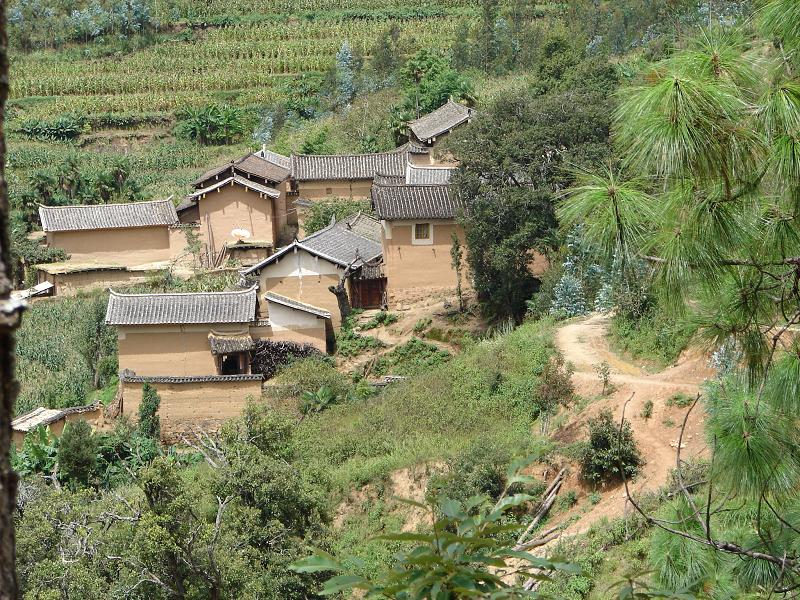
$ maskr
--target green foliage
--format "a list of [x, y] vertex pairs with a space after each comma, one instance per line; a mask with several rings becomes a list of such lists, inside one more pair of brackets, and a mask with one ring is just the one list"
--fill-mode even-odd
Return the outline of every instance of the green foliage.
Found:
[[49, 427], [39, 426], [26, 435], [21, 450], [17, 452], [13, 452], [11, 457], [14, 470], [21, 476], [37, 473], [52, 473], [57, 463], [58, 439], [50, 434]]
[[484, 495], [496, 500], [500, 497], [507, 484], [506, 472], [511, 464], [512, 457], [507, 449], [488, 447], [480, 442], [474, 442], [449, 460], [444, 471], [433, 476], [429, 481], [426, 492], [428, 498], [444, 497], [463, 502], [476, 495]]
[[607, 361], [602, 361], [601, 363], [594, 365], [594, 369], [598, 376], [602, 385], [602, 395], [606, 395], [613, 387], [611, 384], [611, 371], [610, 366]]
[[630, 423], [626, 420], [621, 428], [614, 420], [612, 412], [604, 409], [599, 415], [587, 421], [589, 432], [589, 440], [582, 452], [581, 465], [581, 475], [585, 480], [596, 483], [622, 478], [622, 467], [626, 479], [634, 478], [643, 462], [634, 439]]
[[315, 391], [307, 391], [302, 394], [301, 399], [300, 409], [303, 415], [321, 412], [339, 400], [339, 399], [329, 387], [324, 386]]
[[199, 108], [188, 107], [178, 114], [178, 122], [176, 126], [176, 131], [179, 135], [203, 145], [229, 145], [239, 140], [245, 133], [247, 129], [247, 119], [245, 113], [238, 107], [228, 105], [210, 104]]
[[424, 331], [430, 327], [432, 323], [431, 319], [426, 317], [421, 319], [417, 321], [411, 331], [416, 335], [421, 335]]
[[300, 153], [313, 155], [322, 154], [333, 154], [335, 149], [330, 140], [330, 130], [326, 127], [323, 127], [311, 132], [303, 141], [300, 148]]
[[291, 397], [299, 399], [303, 393], [309, 390], [317, 390], [324, 387], [330, 389], [336, 397], [343, 397], [348, 395], [350, 388], [350, 383], [347, 377], [336, 369], [332, 362], [322, 357], [313, 357], [295, 360], [280, 368], [271, 383], [281, 387], [284, 393]]
[[[432, 521], [432, 532], [384, 534], [379, 539], [412, 543], [412, 547], [397, 556], [391, 569], [365, 577], [348, 573], [348, 569], [329, 553], [321, 552], [296, 563], [293, 568], [299, 572], [332, 572], [341, 573], [328, 579], [320, 593], [326, 595], [348, 590], [363, 590], [364, 598], [391, 598], [399, 600], [410, 597], [443, 600], [456, 596], [467, 598], [530, 598], [539, 596], [507, 581], [501, 576], [511, 570], [524, 579], [535, 573], [537, 578], [547, 580], [552, 572], [580, 573], [580, 569], [573, 564], [543, 559], [515, 549], [499, 534], [510, 529], [521, 529], [522, 525], [509, 527], [504, 521], [504, 514], [535, 499], [527, 494], [508, 495], [507, 486], [495, 504], [485, 496], [474, 496], [463, 503], [443, 497], [434, 505], [428, 506], [412, 501], [407, 502], [427, 511]], [[510, 482], [529, 480], [512, 467], [507, 476]]]
[[563, 512], [568, 510], [577, 504], [577, 494], [574, 490], [570, 490], [559, 497], [557, 503], [558, 509]]
[[650, 419], [652, 416], [654, 405], [652, 398], [645, 401], [641, 414], [641, 417], [645, 419]]
[[398, 317], [396, 314], [383, 310], [381, 310], [373, 317], [365, 323], [361, 324], [358, 328], [362, 330], [368, 330], [383, 326], [388, 326], [398, 321]]
[[[17, 333], [17, 376], [22, 387], [17, 400], [16, 411], [18, 415], [39, 406], [58, 408], [83, 405], [88, 391], [93, 389], [96, 376], [99, 383], [104, 383], [117, 370], [112, 366], [116, 361], [116, 336], [113, 329], [104, 325], [105, 297], [96, 294], [84, 297], [56, 299], [35, 303], [27, 310], [21, 326]], [[104, 368], [102, 361], [103, 357], [111, 359], [112, 368]], [[97, 338], [98, 325], [102, 333]]]
[[379, 339], [372, 336], [359, 334], [355, 331], [351, 316], [342, 323], [342, 327], [336, 333], [336, 354], [343, 357], [354, 357], [370, 350], [374, 350], [385, 346]]
[[451, 357], [449, 352], [417, 338], [413, 338], [407, 342], [396, 347], [390, 352], [378, 358], [374, 364], [373, 369], [374, 375], [396, 375], [411, 376], [423, 373], [435, 367], [448, 361]]
[[59, 471], [59, 478], [66, 483], [76, 486], [88, 485], [97, 468], [97, 454], [96, 439], [92, 434], [91, 426], [83, 419], [67, 423], [59, 440], [57, 455]]
[[372, 214], [371, 204], [367, 201], [344, 198], [336, 198], [338, 199], [322, 200], [313, 203], [309, 210], [309, 214], [304, 222], [304, 228], [308, 235], [328, 226], [334, 217], [337, 221], [341, 220], [358, 212], [362, 212], [366, 214]]
[[558, 86], [544, 93], [530, 89], [520, 89], [518, 93], [504, 95], [492, 102], [467, 126], [452, 133], [452, 149], [461, 164], [455, 182], [458, 192], [467, 201], [463, 219], [466, 231], [467, 258], [473, 283], [490, 316], [522, 318], [527, 302], [539, 285], [530, 270], [533, 249], [544, 253], [555, 244], [554, 190], [570, 184], [573, 176], [562, 166], [598, 164], [606, 159], [612, 114], [611, 92], [616, 85], [617, 75], [601, 61], [588, 61], [564, 74]]
[[681, 408], [685, 408], [693, 404], [695, 400], [695, 398], [683, 392], [676, 392], [669, 397], [666, 401], [666, 406], [673, 406]]
[[638, 318], [629, 316], [621, 313], [614, 316], [611, 323], [610, 332], [613, 344], [633, 357], [653, 362], [658, 366], [673, 364], [690, 341], [696, 330], [695, 324], [681, 319], [671, 319], [663, 308], [655, 307], [648, 310]]
[[140, 433], [145, 437], [156, 440], [160, 440], [161, 433], [160, 424], [160, 418], [158, 414], [161, 399], [155, 388], [148, 383], [144, 383], [142, 389], [142, 398], [138, 410], [138, 428]]
[[87, 120], [83, 117], [72, 115], [64, 115], [52, 120], [29, 119], [22, 122], [19, 126], [19, 132], [31, 139], [46, 141], [68, 141], [77, 139], [84, 131]]

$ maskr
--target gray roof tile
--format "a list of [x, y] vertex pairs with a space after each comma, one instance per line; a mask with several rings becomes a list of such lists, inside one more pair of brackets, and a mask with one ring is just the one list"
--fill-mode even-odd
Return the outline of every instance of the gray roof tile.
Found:
[[217, 323], [247, 323], [256, 320], [256, 298], [257, 290], [255, 285], [247, 290], [225, 292], [146, 294], [121, 294], [110, 290], [106, 319], [106, 324], [119, 325], [184, 324], [200, 323], [204, 324]]
[[277, 198], [281, 195], [278, 190], [258, 183], [238, 175], [233, 175], [213, 182], [209, 182], [209, 186], [197, 190], [190, 195], [192, 199], [229, 184], [237, 184], [256, 192], [266, 195], [272, 198]]
[[379, 219], [386, 220], [423, 219], [450, 219], [455, 218], [463, 207], [463, 203], [457, 198], [450, 186], [440, 185], [411, 186], [407, 185], [373, 185], [371, 192], [373, 206]]
[[40, 206], [39, 213], [43, 229], [50, 232], [101, 229], [111, 229], [171, 225], [179, 222], [172, 200], [169, 198], [164, 200], [148, 201], [130, 203], [62, 206], [58, 207]]
[[120, 381], [127, 383], [146, 383], [186, 384], [193, 383], [216, 382], [258, 381], [264, 379], [261, 374], [210, 375], [196, 376], [138, 376], [129, 371], [122, 371], [120, 374]]
[[456, 168], [452, 167], [421, 167], [409, 163], [407, 169], [405, 183], [409, 185], [444, 185], [448, 184]]
[[382, 228], [379, 220], [372, 216], [362, 212], [358, 212], [338, 222], [337, 226], [351, 231], [366, 238], [370, 239], [381, 244], [381, 232]]
[[292, 308], [313, 314], [322, 318], [329, 319], [331, 316], [330, 312], [296, 300], [287, 297], [273, 292], [268, 291], [263, 295], [268, 302], [274, 302]]
[[469, 120], [473, 115], [475, 111], [472, 109], [452, 101], [448, 100], [444, 105], [428, 114], [421, 117], [409, 123], [409, 128], [416, 138], [422, 142], [429, 142], [434, 138], [448, 132], [459, 125]]
[[404, 177], [409, 154], [427, 151], [407, 144], [397, 149], [389, 152], [366, 154], [342, 155], [295, 155], [291, 156], [292, 175], [297, 181], [320, 180], [355, 180], [374, 179], [377, 173]]
[[267, 151], [260, 151], [256, 153], [247, 154], [226, 164], [211, 169], [202, 174], [192, 185], [199, 186], [206, 184], [208, 180], [213, 178], [222, 179], [234, 174], [245, 175], [250, 175], [276, 183], [284, 181], [289, 175], [289, 158], [279, 154]]

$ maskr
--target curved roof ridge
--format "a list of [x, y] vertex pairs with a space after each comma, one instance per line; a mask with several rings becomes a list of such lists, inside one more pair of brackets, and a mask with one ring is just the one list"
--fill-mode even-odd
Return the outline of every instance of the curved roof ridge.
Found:
[[186, 296], [209, 295], [221, 295], [225, 294], [229, 295], [242, 294], [246, 294], [251, 292], [258, 287], [256, 283], [250, 287], [242, 290], [220, 291], [196, 292], [174, 292], [152, 293], [128, 293], [118, 292], [109, 287], [108, 290], [110, 294], [119, 297], [145, 297], [158, 296], [162, 297], [171, 296]]
[[79, 204], [57, 205], [48, 205], [37, 203], [37, 207], [49, 210], [71, 209], [80, 208], [94, 208], [107, 206], [136, 205], [162, 203], [171, 202], [174, 196], [172, 195], [167, 198], [163, 199], [144, 200], [128, 202], [114, 202], [91, 204]]

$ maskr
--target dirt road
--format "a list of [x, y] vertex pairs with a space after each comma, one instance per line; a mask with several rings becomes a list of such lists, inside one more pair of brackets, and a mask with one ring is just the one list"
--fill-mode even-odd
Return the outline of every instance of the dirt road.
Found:
[[[690, 354], [680, 359], [677, 364], [657, 374], [648, 374], [638, 366], [611, 351], [607, 341], [609, 317], [602, 315], [593, 315], [587, 318], [571, 322], [561, 327], [556, 334], [556, 343], [565, 358], [575, 366], [573, 380], [577, 393], [585, 398], [598, 397], [602, 391], [602, 385], [594, 367], [605, 360], [611, 367], [611, 384], [616, 387], [613, 392], [590, 403], [587, 408], [554, 433], [554, 437], [561, 442], [571, 442], [585, 437], [585, 424], [588, 417], [598, 413], [605, 408], [611, 408], [617, 420], [621, 417], [623, 405], [633, 395], [625, 410], [625, 416], [631, 423], [638, 446], [646, 463], [631, 486], [632, 493], [657, 489], [667, 482], [671, 469], [675, 468], [678, 437], [686, 409], [667, 405], [666, 400], [678, 392], [694, 396], [703, 380], [712, 375], [704, 357]], [[599, 490], [602, 500], [586, 512], [578, 522], [568, 528], [565, 534], [575, 534], [585, 531], [591, 524], [604, 517], [612, 518], [620, 516], [631, 509], [621, 485]], [[684, 460], [703, 453], [706, 449], [703, 433], [703, 410], [695, 409], [690, 418], [683, 441], [682, 456]], [[562, 492], [572, 489], [578, 492], [579, 501], [576, 509], [586, 510], [588, 503], [583, 497], [592, 490], [579, 480], [577, 473], [572, 473]], [[648, 399], [654, 403], [652, 415], [648, 420], [642, 417], [642, 410]]]

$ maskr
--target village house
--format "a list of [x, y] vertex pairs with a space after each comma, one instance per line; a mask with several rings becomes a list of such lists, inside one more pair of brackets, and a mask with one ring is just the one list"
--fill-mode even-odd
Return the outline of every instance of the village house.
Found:
[[303, 224], [306, 220], [309, 208], [317, 201], [328, 199], [342, 198], [356, 200], [369, 200], [370, 190], [377, 174], [404, 177], [408, 164], [429, 164], [428, 149], [414, 144], [406, 144], [389, 152], [366, 154], [336, 155], [291, 155], [291, 175], [289, 196], [293, 199], [298, 214], [299, 236], [305, 236]]
[[194, 183], [195, 190], [178, 207], [181, 223], [197, 223], [203, 262], [209, 266], [219, 265], [224, 260], [230, 258], [245, 264], [251, 264], [269, 255], [278, 246], [292, 238], [296, 229], [297, 218], [294, 209], [287, 206], [287, 181], [290, 175], [289, 157], [265, 150], [250, 154], [202, 174]]
[[456, 221], [463, 205], [448, 185], [410, 185], [395, 182], [377, 181], [372, 189], [372, 203], [376, 215], [381, 221], [384, 270], [387, 281], [387, 295], [389, 304], [451, 294], [457, 285], [456, 275], [451, 259], [452, 235], [456, 233], [463, 245], [464, 241], [463, 227]]
[[273, 292], [320, 307], [330, 312], [334, 327], [339, 327], [341, 320], [337, 298], [329, 288], [338, 285], [344, 276], [346, 289], [353, 306], [357, 308], [376, 308], [384, 304], [385, 279], [382, 274], [381, 261], [380, 223], [372, 217], [359, 212], [340, 222], [332, 221], [330, 225], [300, 240], [296, 240], [271, 256], [241, 272], [242, 277], [248, 280], [256, 280], [261, 292]]
[[24, 443], [25, 436], [29, 433], [34, 431], [40, 427], [45, 427], [51, 436], [60, 437], [67, 423], [84, 420], [94, 427], [103, 424], [103, 407], [99, 402], [91, 405], [73, 407], [62, 409], [54, 409], [39, 407], [29, 412], [19, 416], [12, 421], [12, 440], [17, 450], [21, 449]]
[[137, 414], [144, 383], [155, 386], [161, 398], [160, 412], [162, 421], [173, 432], [207, 422], [216, 422], [239, 414], [247, 398], [260, 396], [262, 376], [251, 372], [251, 352], [260, 339], [282, 340], [312, 345], [325, 353], [331, 336], [330, 313], [275, 293], [263, 294], [266, 311], [260, 311], [257, 286], [246, 289], [222, 292], [147, 294], [123, 294], [111, 290], [105, 322], [117, 328], [120, 377], [119, 413], [133, 416]]
[[475, 110], [449, 99], [445, 104], [433, 111], [409, 123], [409, 139], [414, 143], [429, 148], [433, 148], [441, 144], [442, 140], [454, 129], [470, 121], [475, 114]]
[[39, 284], [51, 283], [53, 294], [71, 294], [81, 289], [106, 287], [115, 283], [142, 281], [151, 274], [168, 266], [181, 257], [186, 245], [185, 229], [181, 226], [171, 199], [153, 201], [113, 204], [61, 206], [41, 206], [38, 211], [48, 246], [64, 249], [70, 257], [66, 261], [36, 265]]

